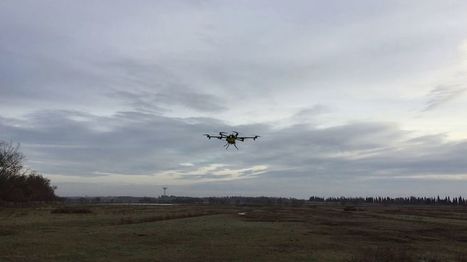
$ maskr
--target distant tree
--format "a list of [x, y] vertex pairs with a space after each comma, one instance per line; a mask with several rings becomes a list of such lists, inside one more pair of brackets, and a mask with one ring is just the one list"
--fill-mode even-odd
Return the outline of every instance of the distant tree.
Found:
[[22, 202], [29, 201], [48, 201], [56, 199], [54, 192], [56, 188], [50, 185], [50, 180], [45, 178], [35, 171], [25, 168], [23, 164], [25, 157], [19, 150], [19, 144], [14, 145], [13, 143], [9, 142], [0, 141], [0, 201]]

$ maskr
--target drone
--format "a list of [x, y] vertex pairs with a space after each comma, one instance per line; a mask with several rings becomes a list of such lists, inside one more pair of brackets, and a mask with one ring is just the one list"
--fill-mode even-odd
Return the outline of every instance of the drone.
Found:
[[226, 151], [230, 145], [234, 145], [237, 150], [238, 150], [238, 148], [236, 144], [236, 141], [240, 141], [242, 142], [246, 140], [247, 139], [251, 139], [255, 140], [259, 137], [261, 137], [257, 135], [255, 136], [242, 137], [244, 136], [238, 136], [239, 133], [235, 131], [231, 131], [234, 133], [227, 135], [226, 132], [219, 132], [219, 135], [216, 135], [204, 134], [208, 139], [215, 138], [219, 139], [220, 140], [225, 139], [227, 143], [223, 146], [226, 148]]

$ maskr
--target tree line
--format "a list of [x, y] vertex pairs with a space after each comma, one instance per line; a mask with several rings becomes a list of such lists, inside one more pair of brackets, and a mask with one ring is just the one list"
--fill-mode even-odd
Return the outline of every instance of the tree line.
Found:
[[0, 202], [17, 202], [40, 201], [50, 201], [58, 199], [53, 191], [57, 188], [50, 184], [50, 180], [44, 177], [36, 171], [28, 169], [24, 165], [25, 157], [19, 150], [19, 144], [14, 145], [12, 142], [8, 142], [0, 141]]
[[267, 197], [263, 196], [259, 197], [228, 196], [222, 197], [199, 197], [177, 196], [148, 197], [114, 196], [100, 197], [66, 197], [62, 199], [67, 203], [85, 203], [89, 204], [94, 203], [137, 203], [182, 204], [203, 204], [226, 205], [240, 205], [257, 206], [272, 205], [295, 206], [299, 206], [317, 203], [322, 203], [352, 205], [364, 205], [368, 204], [383, 205], [440, 205], [463, 206], [467, 206], [467, 200], [461, 196], [452, 198], [448, 196], [444, 197], [398, 197], [394, 198], [388, 197], [323, 197], [313, 196], [306, 200], [302, 199], [279, 197]]
[[177, 196], [171, 196], [149, 197], [114, 196], [116, 197], [64, 197], [63, 200], [67, 203], [148, 203], [171, 204], [202, 204], [225, 205], [293, 205], [302, 205], [306, 203], [306, 200], [302, 199], [278, 197], [247, 197], [237, 196], [215, 197], [199, 197]]
[[417, 197], [413, 196], [407, 197], [398, 197], [394, 198], [388, 197], [326, 197], [328, 198], [313, 196], [307, 200], [302, 199], [279, 197], [245, 197], [239, 196], [217, 197], [203, 197], [199, 198], [193, 197], [162, 196], [158, 198], [144, 198], [139, 200], [139, 202], [181, 203], [194, 203], [217, 204], [246, 205], [302, 205], [314, 202], [348, 204], [384, 204], [407, 205], [458, 205], [467, 206], [467, 200], [461, 196], [452, 198], [448, 196], [441, 198], [439, 196], [435, 197]]
[[323, 197], [313, 196], [309, 198], [309, 201], [316, 202], [340, 203], [359, 204], [392, 204], [415, 205], [458, 205], [467, 206], [467, 200], [461, 196], [457, 197], [452, 197], [447, 196], [442, 198], [440, 196], [434, 197], [417, 197], [413, 196], [407, 197], [398, 197], [394, 198], [388, 197], [331, 197], [325, 198]]

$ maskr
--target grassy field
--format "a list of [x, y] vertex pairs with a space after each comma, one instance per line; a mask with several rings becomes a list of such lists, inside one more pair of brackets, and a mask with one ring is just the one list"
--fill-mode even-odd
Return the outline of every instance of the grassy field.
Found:
[[74, 206], [61, 209], [54, 207], [28, 208], [0, 208], [0, 261], [196, 261], [467, 261], [467, 209], [452, 207], [385, 207], [379, 206], [350, 208], [342, 206], [266, 207], [203, 206], [199, 205], [157, 206], [96, 205], [92, 206]]

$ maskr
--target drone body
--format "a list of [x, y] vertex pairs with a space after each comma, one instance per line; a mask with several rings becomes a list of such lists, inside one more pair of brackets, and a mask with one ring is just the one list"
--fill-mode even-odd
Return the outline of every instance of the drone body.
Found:
[[239, 133], [235, 131], [231, 131], [234, 133], [228, 135], [227, 136], [225, 132], [219, 132], [219, 135], [216, 135], [204, 134], [208, 139], [215, 138], [219, 139], [220, 140], [225, 139], [226, 143], [227, 142], [224, 146], [227, 150], [230, 145], [234, 145], [237, 150], [238, 150], [238, 148], [236, 144], [236, 141], [240, 141], [242, 142], [246, 140], [247, 139], [251, 139], [256, 140], [259, 136], [255, 135], [257, 136], [244, 137], [238, 136]]

